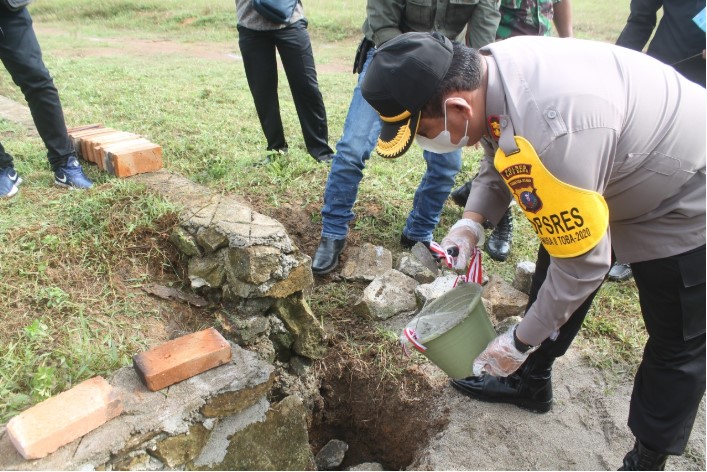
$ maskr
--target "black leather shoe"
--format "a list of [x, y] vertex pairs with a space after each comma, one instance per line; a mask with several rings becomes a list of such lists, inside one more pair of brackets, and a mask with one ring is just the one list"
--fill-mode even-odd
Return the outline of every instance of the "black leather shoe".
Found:
[[664, 471], [667, 459], [667, 455], [649, 449], [644, 445], [640, 441], [636, 440], [634, 447], [631, 451], [627, 453], [623, 460], [623, 466], [617, 470], [638, 471], [642, 470], [647, 471]]
[[533, 412], [542, 413], [550, 411], [552, 404], [552, 398], [551, 369], [552, 361], [543, 363], [535, 362], [535, 366], [529, 359], [532, 365], [522, 367], [517, 371], [507, 377], [496, 377], [485, 374], [450, 381], [452, 385], [463, 393], [478, 400], [494, 403], [508, 403]]
[[612, 281], [624, 281], [630, 279], [632, 276], [632, 270], [629, 264], [622, 264], [617, 262], [613, 265], [608, 274], [607, 278]]
[[471, 179], [464, 184], [460, 187], [450, 193], [450, 196], [455, 204], [461, 207], [465, 207], [468, 198], [470, 193], [472, 183]]
[[512, 239], [513, 221], [512, 213], [509, 207], [500, 221], [494, 229], [487, 242], [486, 247], [487, 252], [492, 259], [503, 262], [508, 258], [510, 251]]
[[345, 246], [346, 240], [344, 239], [338, 240], [322, 237], [319, 245], [312, 260], [312, 272], [317, 275], [325, 275], [332, 271], [338, 264], [339, 257]]
[[334, 156], [334, 155], [330, 153], [328, 154], [324, 154], [319, 156], [313, 157], [317, 162], [322, 163], [327, 163], [331, 162]]

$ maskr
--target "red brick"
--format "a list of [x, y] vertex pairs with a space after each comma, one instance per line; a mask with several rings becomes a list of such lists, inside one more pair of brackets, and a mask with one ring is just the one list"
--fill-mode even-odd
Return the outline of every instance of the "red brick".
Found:
[[82, 155], [84, 159], [92, 162], [96, 162], [94, 159], [92, 150], [95, 145], [106, 139], [114, 139], [125, 136], [129, 133], [117, 130], [112, 130], [108, 132], [100, 133], [87, 136], [81, 137], [81, 145]]
[[143, 137], [136, 137], [136, 138], [129, 140], [106, 144], [106, 145], [100, 147], [97, 159], [101, 161], [103, 166], [103, 170], [112, 174], [114, 174], [112, 163], [108, 157], [108, 152], [111, 152], [121, 150], [137, 148], [144, 148], [145, 145], [155, 145], [147, 139]]
[[77, 150], [84, 159], [88, 160], [88, 151], [87, 147], [88, 143], [91, 139], [99, 136], [116, 132], [116, 130], [109, 128], [99, 128], [101, 129], [89, 130], [86, 132], [79, 132], [81, 133], [78, 137], [78, 146], [75, 146]]
[[148, 351], [133, 356], [133, 365], [138, 375], [149, 390], [156, 391], [194, 376], [212, 368], [229, 362], [231, 358], [231, 346], [215, 328], [210, 328], [175, 339]]
[[106, 158], [110, 161], [110, 166], [112, 166], [114, 175], [118, 177], [128, 177], [137, 174], [157, 171], [163, 167], [162, 154], [162, 148], [156, 144], [151, 143], [142, 148], [131, 148], [111, 151], [106, 154]]
[[7, 432], [11, 441], [20, 454], [27, 460], [41, 458], [91, 431], [123, 412], [122, 398], [112, 388], [104, 378], [98, 376], [85, 381], [66, 391], [48, 399], [34, 406], [14, 417], [7, 423]]
[[115, 131], [110, 128], [97, 127], [99, 128], [92, 128], [84, 130], [69, 133], [70, 138], [77, 153], [81, 157], [83, 157], [81, 150], [81, 138], [85, 136], [89, 136], [95, 134], [105, 133], [107, 131]]
[[89, 139], [88, 152], [89, 160], [96, 163], [100, 166], [100, 160], [101, 153], [97, 150], [101, 147], [112, 143], [140, 138], [138, 135], [133, 133], [120, 131], [116, 131], [115, 133], [111, 134], [100, 135], [93, 139]]

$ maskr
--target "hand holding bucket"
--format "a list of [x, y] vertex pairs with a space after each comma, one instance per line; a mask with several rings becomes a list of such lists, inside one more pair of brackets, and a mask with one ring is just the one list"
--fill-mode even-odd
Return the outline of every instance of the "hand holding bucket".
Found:
[[481, 286], [477, 284], [462, 283], [424, 307], [403, 331], [401, 338], [403, 345], [410, 344], [453, 378], [464, 378], [471, 375], [474, 360], [496, 336], [495, 332], [481, 301]]

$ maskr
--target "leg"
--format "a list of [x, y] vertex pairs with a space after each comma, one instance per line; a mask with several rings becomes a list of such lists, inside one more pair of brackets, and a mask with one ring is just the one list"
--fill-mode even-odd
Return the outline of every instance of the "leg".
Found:
[[13, 167], [12, 156], [6, 153], [2, 145], [0, 143], [0, 198], [9, 198], [13, 196], [19, 191], [18, 187], [23, 182]]
[[348, 223], [354, 216], [352, 209], [357, 197], [358, 187], [363, 175], [363, 168], [375, 146], [380, 130], [380, 122], [378, 114], [363, 98], [361, 94], [360, 85], [372, 57], [374, 50], [372, 49], [361, 73], [351, 101], [345, 123], [342, 137], [335, 147], [337, 151], [334, 157], [325, 189], [322, 216], [323, 223], [322, 236], [333, 239], [345, 239], [348, 232]]
[[403, 235], [413, 241], [432, 241], [432, 234], [437, 224], [445, 202], [454, 184], [454, 180], [461, 167], [461, 150], [441, 155], [424, 151], [423, 156], [427, 163], [427, 169], [416, 191], [413, 202], [413, 208], [409, 215], [403, 230]]
[[283, 150], [287, 148], [287, 144], [281, 119], [279, 101], [277, 91], [278, 83], [274, 31], [255, 31], [238, 25], [239, 37], [239, 46], [243, 61], [248, 84], [252, 95], [261, 126], [267, 141], [267, 150]]
[[513, 214], [510, 206], [506, 211], [501, 219], [494, 228], [486, 243], [486, 251], [492, 259], [503, 262], [508, 258], [512, 242], [513, 222]]
[[376, 112], [362, 97], [360, 85], [375, 50], [371, 48], [361, 73], [350, 104], [341, 140], [337, 144], [337, 151], [332, 161], [324, 194], [324, 205], [322, 209], [322, 228], [321, 241], [312, 261], [312, 271], [318, 275], [323, 275], [333, 270], [338, 263], [338, 257], [343, 249], [348, 230], [348, 223], [354, 216], [352, 209], [357, 197], [358, 187], [362, 177], [365, 164], [374, 148], [381, 128], [379, 116]]
[[74, 154], [73, 146], [67, 132], [63, 111], [57, 89], [49, 72], [43, 63], [41, 50], [32, 26], [32, 20], [26, 8], [14, 13], [4, 11], [0, 17], [0, 29], [4, 32], [0, 39], [0, 58], [14, 81], [23, 92], [39, 134], [48, 150], [47, 156], [53, 170], [65, 165], [69, 157]]
[[306, 147], [310, 155], [316, 158], [332, 156], [333, 151], [328, 144], [328, 132], [326, 112], [322, 96], [319, 88], [312, 49], [306, 21], [301, 20], [290, 26], [275, 32], [276, 43], [288, 80], [300, 123]]
[[632, 264], [633, 273], [638, 287], [642, 313], [649, 336], [641, 363], [636, 375], [630, 406], [628, 424], [638, 441], [648, 448], [659, 453], [680, 455], [685, 449], [705, 387], [705, 245], [682, 255]]
[[13, 159], [12, 155], [11, 155], [5, 151], [4, 147], [0, 143], [0, 169], [8, 168], [13, 166]]

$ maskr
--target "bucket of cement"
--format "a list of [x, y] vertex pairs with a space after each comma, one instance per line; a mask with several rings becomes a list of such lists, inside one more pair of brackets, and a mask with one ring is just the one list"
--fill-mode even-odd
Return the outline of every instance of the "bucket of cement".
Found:
[[451, 377], [457, 379], [472, 376], [472, 365], [474, 360], [496, 336], [495, 331], [481, 300], [482, 287], [474, 283], [462, 283], [424, 307], [416, 317], [411, 320], [403, 331], [401, 338], [402, 346], [411, 345], [419, 351]]

